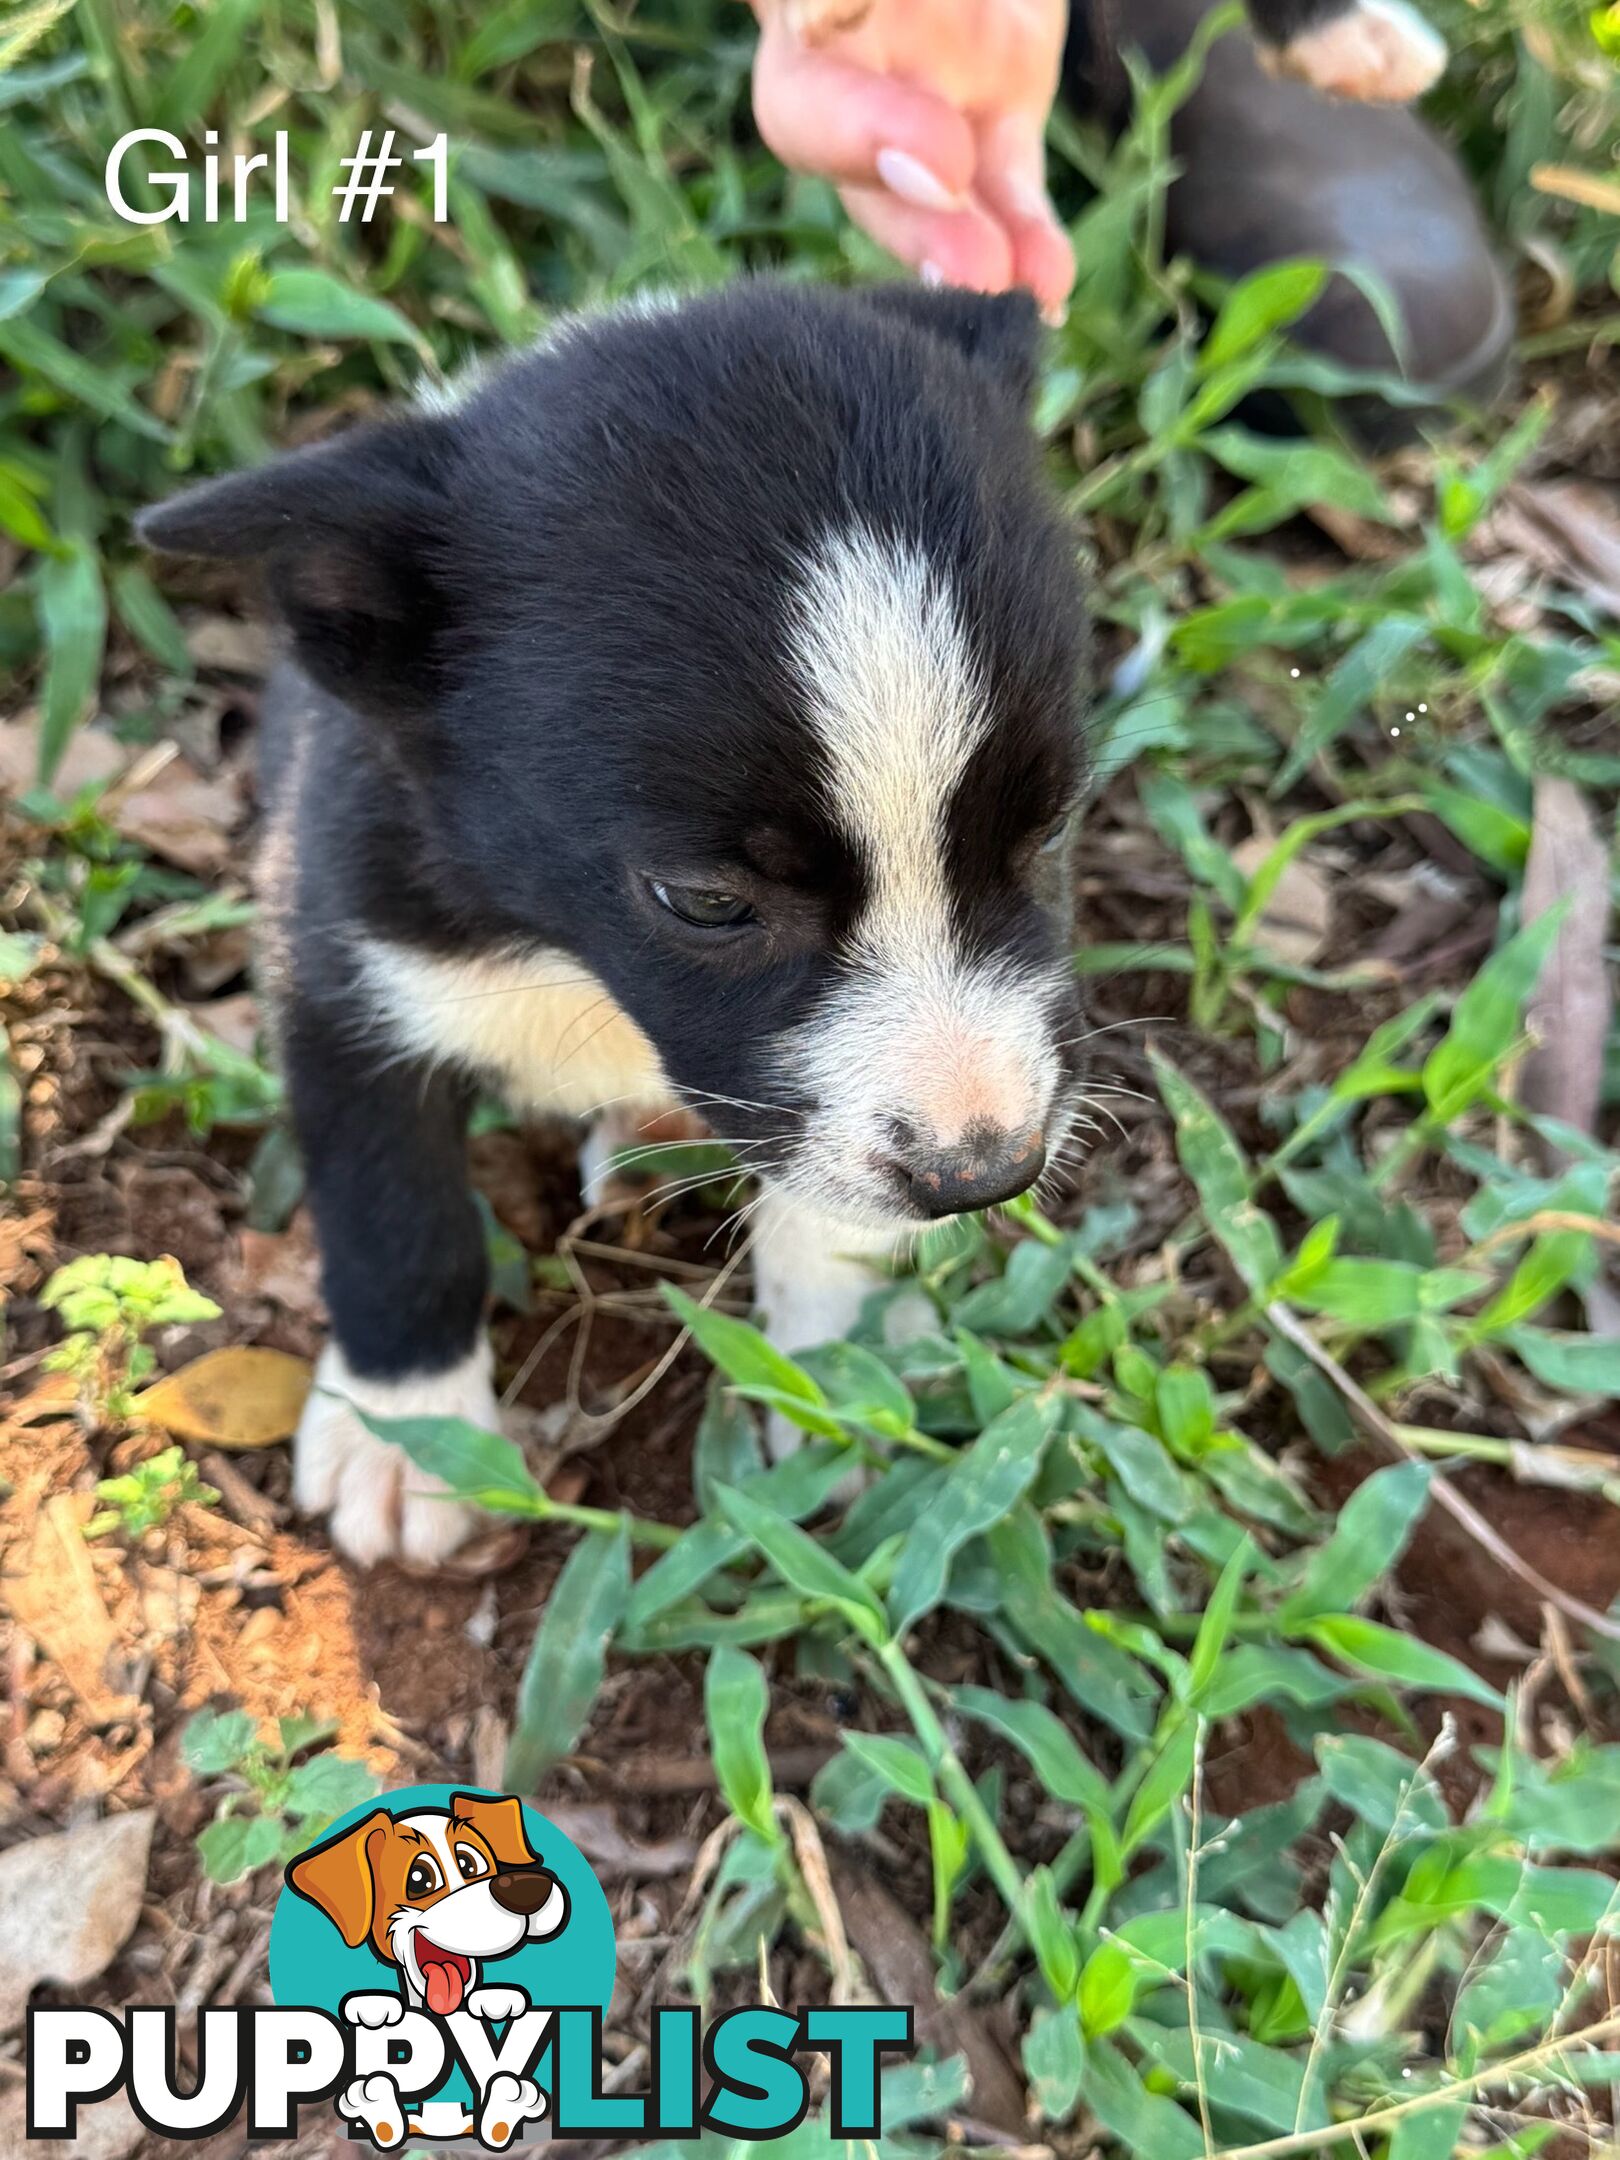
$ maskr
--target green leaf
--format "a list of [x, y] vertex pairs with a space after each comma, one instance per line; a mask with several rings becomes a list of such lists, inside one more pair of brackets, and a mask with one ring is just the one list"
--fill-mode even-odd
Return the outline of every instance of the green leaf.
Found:
[[757, 1546], [783, 1581], [805, 1598], [832, 1605], [874, 1646], [886, 1642], [890, 1633], [882, 1607], [867, 1586], [801, 1530], [738, 1488], [718, 1487], [715, 1498], [724, 1516]]
[[1620, 1339], [1578, 1335], [1525, 1326], [1511, 1328], [1503, 1338], [1536, 1378], [1546, 1386], [1580, 1394], [1591, 1394], [1620, 1399]]
[[8, 532], [24, 546], [45, 554], [58, 554], [62, 547], [46, 521], [32, 492], [23, 484], [17, 469], [0, 466], [0, 529]]
[[400, 1448], [418, 1468], [443, 1482], [453, 1496], [491, 1512], [533, 1516], [545, 1512], [546, 1496], [527, 1468], [520, 1448], [504, 1437], [454, 1417], [377, 1418], [354, 1403], [355, 1413], [376, 1437]]
[[1086, 1405], [1071, 1405], [1080, 1434], [1099, 1449], [1128, 1498], [1163, 1522], [1176, 1523], [1185, 1519], [1192, 1504], [1192, 1489], [1161, 1443], [1147, 1432], [1119, 1424], [1092, 1413]]
[[26, 376], [39, 376], [74, 402], [148, 440], [168, 443], [171, 431], [141, 407], [121, 384], [116, 373], [84, 357], [49, 332], [38, 319], [21, 315], [8, 320], [0, 316], [0, 356]]
[[1067, 2118], [1077, 2105], [1085, 2070], [1085, 2045], [1074, 2005], [1065, 2003], [1054, 2009], [1037, 2010], [1022, 2045], [1022, 2062], [1036, 2106], [1044, 2119], [1057, 2124]]
[[1310, 1552], [1299, 1588], [1277, 1609], [1277, 1624], [1287, 1633], [1298, 1623], [1319, 1614], [1349, 1612], [1399, 1559], [1426, 1505], [1434, 1468], [1424, 1462], [1394, 1464], [1376, 1471], [1357, 1488], [1341, 1510], [1331, 1537]]
[[1155, 1384], [1155, 1398], [1160, 1427], [1167, 1444], [1185, 1459], [1203, 1447], [1215, 1431], [1216, 1413], [1214, 1394], [1207, 1376], [1200, 1367], [1170, 1366], [1160, 1373]]
[[74, 729], [92, 712], [98, 692], [107, 626], [107, 604], [98, 557], [87, 543], [73, 540], [62, 555], [45, 558], [38, 572], [38, 607], [47, 656], [39, 745], [39, 781], [48, 786]]
[[1412, 1688], [1458, 1694], [1499, 1710], [1502, 1705], [1501, 1695], [1458, 1660], [1417, 1639], [1356, 1615], [1322, 1616], [1291, 1631], [1360, 1671]]
[[424, 342], [413, 324], [388, 302], [352, 287], [329, 271], [306, 267], [274, 271], [257, 309], [260, 318], [278, 328], [306, 336], [402, 343], [422, 348]]
[[1248, 1534], [1241, 1536], [1220, 1576], [1201, 1620], [1188, 1662], [1185, 1686], [1186, 1701], [1197, 1705], [1213, 1677], [1231, 1629], [1244, 1580], [1258, 1555]]
[[[1171, 2074], [1186, 2093], [1195, 2092], [1201, 2080], [1212, 2105], [1231, 2110], [1275, 2132], [1293, 2132], [1299, 2115], [1304, 2066], [1304, 2057], [1267, 2047], [1241, 2033], [1222, 2033], [1217, 2041], [1207, 2038], [1199, 2057], [1195, 2057], [1190, 2031], [1158, 2025], [1144, 2018], [1131, 2021], [1130, 2037]], [[1305, 2109], [1303, 2127], [1314, 2127], [1321, 2119], [1319, 2109]]]
[[1093, 2114], [1129, 2154], [1150, 2156], [1150, 2160], [1205, 2160], [1205, 2142], [1199, 2126], [1189, 2114], [1168, 2098], [1149, 2093], [1135, 2070], [1109, 2039], [1088, 2046], [1082, 2094]]
[[913, 1742], [895, 1736], [867, 1734], [845, 1730], [840, 1737], [848, 1752], [866, 1766], [892, 1792], [926, 1809], [936, 1798], [934, 1779], [926, 1758]]
[[732, 1813], [767, 1844], [776, 1845], [781, 1835], [774, 1818], [772, 1782], [762, 1735], [768, 1707], [768, 1691], [763, 1671], [757, 1660], [738, 1648], [723, 1643], [712, 1652], [705, 1676], [705, 1711], [717, 1781]]
[[1389, 508], [1369, 468], [1327, 443], [1269, 440], [1236, 427], [1206, 431], [1198, 445], [1230, 472], [1253, 484], [1252, 491], [1226, 507], [1206, 530], [1203, 541], [1240, 532], [1253, 532], [1277, 523], [1308, 504], [1326, 504], [1378, 522], [1391, 522]]
[[1447, 1034], [1425, 1062], [1422, 1075], [1424, 1093], [1435, 1121], [1444, 1125], [1477, 1100], [1519, 1037], [1524, 1009], [1538, 981], [1571, 904], [1566, 897], [1514, 936], [1490, 958], [1456, 1002]]
[[1402, 614], [1382, 615], [1328, 675], [1269, 791], [1278, 798], [1293, 788], [1321, 752], [1328, 749], [1396, 674], [1407, 655], [1428, 636], [1430, 626], [1424, 618]]
[[1042, 1864], [1033, 1869], [1024, 1881], [1018, 1917], [1046, 1983], [1061, 2004], [1073, 1998], [1079, 1977], [1080, 1962], [1073, 1919], [1065, 1912], [1050, 1868]]
[[1147, 1738], [1152, 1724], [1146, 1705], [1155, 1693], [1152, 1682], [1128, 1655], [1098, 1635], [1057, 1591], [1052, 1580], [1052, 1556], [1040, 1516], [1025, 1504], [988, 1533], [990, 1555], [1003, 1589], [1002, 1608], [1017, 1634], [1044, 1659], [1073, 1699], [1131, 1741]]
[[1351, 1685], [1305, 1652], [1275, 1644], [1241, 1643], [1224, 1654], [1206, 1687], [1199, 1706], [1212, 1723], [1231, 1717], [1259, 1702], [1287, 1702], [1318, 1710], [1343, 1697]]
[[281, 1823], [274, 1817], [267, 1815], [230, 1815], [212, 1822], [199, 1835], [196, 1843], [206, 1877], [215, 1883], [230, 1884], [279, 1858], [283, 1840]]
[[1137, 1993], [1137, 1973], [1135, 1964], [1125, 1948], [1115, 1941], [1105, 1941], [1091, 1954], [1081, 1974], [1078, 1998], [1081, 2026], [1087, 2039], [1097, 2038], [1116, 2030], [1131, 2014]]
[[[690, 1528], [636, 1580], [626, 1616], [628, 1628], [635, 1632], [694, 1592], [748, 1548], [747, 1536], [724, 1520], [709, 1517]], [[757, 1470], [737, 1488], [786, 1519], [796, 1521], [819, 1512], [848, 1473], [848, 1453], [829, 1442], [817, 1442], [802, 1447], [767, 1470]], [[714, 1494], [727, 1482], [716, 1469], [707, 1474], [706, 1505], [715, 1506]]]
[[125, 563], [114, 570], [112, 584], [114, 604], [121, 622], [155, 659], [173, 675], [188, 680], [195, 671], [181, 626], [147, 572], [137, 563]]
[[181, 1750], [184, 1760], [200, 1776], [220, 1775], [236, 1769], [254, 1745], [257, 1733], [255, 1720], [245, 1711], [218, 1712], [206, 1709], [196, 1713], [188, 1722], [182, 1735]]
[[1196, 1727], [1192, 1720], [1182, 1715], [1179, 1722], [1170, 1725], [1131, 1800], [1121, 1840], [1127, 1856], [1153, 1836], [1179, 1800], [1190, 1788], [1196, 1753]]
[[[377, 1794], [379, 1783], [363, 1761], [326, 1751], [295, 1767], [288, 1776], [284, 1806], [288, 1816], [308, 1825], [323, 1825]], [[308, 1833], [312, 1836], [319, 1834], [313, 1826]]]
[[888, 1602], [891, 1626], [896, 1638], [905, 1634], [943, 1596], [952, 1558], [972, 1538], [986, 1531], [1008, 1514], [1031, 1484], [1060, 1413], [1057, 1399], [1026, 1396], [993, 1421], [950, 1469], [943, 1482], [916, 1519], [896, 1558]]
[[1160, 1052], [1149, 1051], [1161, 1093], [1175, 1121], [1178, 1155], [1201, 1200], [1208, 1225], [1225, 1248], [1247, 1289], [1261, 1296], [1282, 1267], [1283, 1253], [1276, 1226], [1253, 1202], [1250, 1169], [1229, 1128], [1202, 1095]]
[[1316, 1741], [1316, 1757], [1329, 1792], [1381, 1836], [1388, 1834], [1399, 1820], [1408, 1834], [1414, 1829], [1442, 1831], [1450, 1824], [1444, 1800], [1428, 1771], [1384, 1743], [1356, 1734], [1325, 1734]]
[[958, 1709], [1004, 1737], [1026, 1757], [1043, 1788], [1056, 1800], [1081, 1808], [1092, 1822], [1109, 1822], [1112, 1805], [1110, 1786], [1103, 1774], [1084, 1756], [1069, 1730], [1053, 1712], [1035, 1700], [1002, 1696], [992, 1690], [965, 1684], [953, 1690], [952, 1700]]
[[799, 1366], [821, 1389], [828, 1403], [845, 1416], [882, 1434], [907, 1433], [914, 1424], [914, 1406], [905, 1385], [878, 1356], [861, 1345], [846, 1341], [834, 1341], [800, 1353]]
[[503, 1784], [510, 1791], [531, 1792], [552, 1765], [573, 1750], [585, 1728], [603, 1681], [608, 1645], [625, 1612], [630, 1590], [629, 1537], [622, 1529], [588, 1531], [576, 1545], [550, 1593], [520, 1683], [514, 1724], [503, 1773]]
[[[811, 1411], [827, 1406], [827, 1394], [805, 1370], [770, 1344], [762, 1332], [747, 1323], [703, 1307], [672, 1285], [664, 1284], [663, 1295], [701, 1349], [732, 1383], [748, 1391], [765, 1390]], [[837, 1425], [822, 1419], [819, 1429], [836, 1435]], [[808, 1422], [808, 1429], [818, 1430], [816, 1422]]]
[[1206, 374], [1248, 353], [1266, 336], [1295, 322], [1315, 301], [1327, 279], [1324, 264], [1308, 259], [1292, 259], [1268, 265], [1239, 280], [1226, 295], [1198, 356], [1199, 372]]
[[1070, 1279], [1071, 1258], [1068, 1240], [1052, 1245], [1027, 1239], [1014, 1247], [1002, 1276], [972, 1289], [956, 1306], [951, 1316], [954, 1323], [990, 1335], [1019, 1336], [1030, 1334], [1043, 1322]]
[[1489, 1278], [1472, 1270], [1423, 1268], [1401, 1261], [1345, 1257], [1333, 1259], [1295, 1297], [1300, 1304], [1367, 1332], [1416, 1321], [1424, 1314], [1445, 1310], [1488, 1287]]

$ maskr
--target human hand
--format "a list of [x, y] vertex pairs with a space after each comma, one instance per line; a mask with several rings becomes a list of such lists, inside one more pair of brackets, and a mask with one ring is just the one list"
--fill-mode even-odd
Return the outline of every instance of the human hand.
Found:
[[1057, 84], [1067, 11], [1064, 0], [753, 0], [762, 24], [753, 80], [755, 116], [762, 137], [786, 166], [832, 179], [851, 218], [878, 243], [930, 281], [994, 292], [1022, 285], [1034, 293], [1050, 319], [1059, 319], [1074, 278], [1073, 250], [1048, 197], [1044, 176], [1044, 128]]

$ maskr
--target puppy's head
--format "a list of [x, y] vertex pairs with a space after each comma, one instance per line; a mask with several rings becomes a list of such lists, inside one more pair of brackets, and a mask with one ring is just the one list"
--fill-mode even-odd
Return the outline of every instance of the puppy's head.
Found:
[[447, 1810], [422, 1810], [396, 1819], [382, 1810], [299, 1857], [286, 1872], [289, 1886], [325, 1912], [352, 1948], [368, 1942], [378, 1957], [401, 1968], [414, 1994], [439, 2016], [453, 2013], [476, 1980], [478, 1963], [507, 1955], [525, 1942], [556, 1934], [566, 1922], [569, 1903], [560, 1883], [541, 1866], [527, 1839], [519, 1802], [457, 1793]]
[[667, 1075], [762, 1170], [835, 1219], [900, 1228], [1007, 1197], [1032, 1183], [1071, 1118], [1078, 1071], [1063, 838], [1080, 783], [1084, 614], [1072, 543], [1044, 484], [1025, 415], [1038, 331], [1029, 301], [895, 289], [851, 295], [759, 282], [681, 306], [584, 321], [486, 381], [461, 405], [368, 429], [149, 512], [143, 535], [169, 549], [262, 558], [305, 669], [367, 718], [411, 789], [422, 844], [400, 845], [400, 876], [438, 884], [447, 913], [491, 944], [565, 948], [587, 964], [655, 1045]]

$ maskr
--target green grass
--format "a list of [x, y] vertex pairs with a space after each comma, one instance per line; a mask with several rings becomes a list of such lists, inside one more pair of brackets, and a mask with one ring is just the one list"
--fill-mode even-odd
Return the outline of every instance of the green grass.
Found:
[[[1436, 1777], [1455, 1736], [1417, 1740], [1425, 1697], [1498, 1703], [1473, 1672], [1390, 1622], [1386, 1578], [1459, 1459], [1584, 1481], [1607, 1510], [1617, 1473], [1554, 1442], [1525, 1446], [1478, 1381], [1483, 1359], [1553, 1411], [1620, 1394], [1620, 1343], [1586, 1329], [1620, 1161], [1593, 1137], [1548, 1129], [1513, 1099], [1525, 1010], [1557, 922], [1519, 919], [1538, 777], [1573, 778], [1611, 828], [1620, 757], [1593, 672], [1620, 663], [1613, 627], [1572, 591], [1510, 630], [1484, 604], [1466, 553], [1471, 534], [1540, 440], [1546, 412], [1465, 422], [1410, 504], [1331, 431], [1321, 400], [1346, 384], [1286, 341], [1319, 273], [1291, 264], [1222, 296], [1158, 252], [1172, 83], [1142, 88], [1135, 127], [1116, 147], [1061, 119], [1053, 150], [1083, 269], [1039, 398], [1054, 471], [1075, 509], [1110, 647], [1143, 641], [1133, 680], [1097, 716], [1098, 819], [1138, 804], [1176, 903], [1138, 944], [1088, 943], [1077, 964], [1117, 1001], [1147, 982], [1186, 1019], [1150, 1067], [1173, 1129], [1185, 1208], [1169, 1239], [1145, 1246], [1138, 1197], [1107, 1192], [1073, 1225], [1016, 1205], [1012, 1237], [973, 1222], [931, 1241], [918, 1263], [931, 1329], [894, 1349], [878, 1298], [856, 1340], [788, 1361], [736, 1318], [672, 1299], [719, 1373], [696, 1449], [691, 1528], [551, 1502], [507, 1443], [439, 1426], [391, 1435], [464, 1492], [574, 1540], [528, 1661], [508, 1773], [527, 1789], [584, 1737], [610, 1659], [702, 1655], [713, 1754], [732, 1829], [707, 1881], [686, 1970], [700, 1994], [786, 1932], [830, 1948], [802, 1823], [774, 1788], [761, 1730], [774, 1678], [858, 1683], [881, 1731], [850, 1733], [811, 1797], [827, 1835], [885, 1831], [925, 1857], [940, 1985], [1012, 2005], [1042, 2130], [1174, 2160], [1333, 2148], [1441, 2160], [1459, 2145], [1528, 2154], [1559, 2120], [1592, 2131], [1620, 2065], [1588, 1939], [1614, 1930], [1620, 1749], [1579, 1738], [1549, 1755], [1508, 1715], [1469, 1821], [1453, 1823]], [[165, 911], [176, 935], [236, 919], [241, 904], [152, 864], [95, 805], [48, 792], [63, 746], [97, 707], [107, 645], [146, 654], [117, 725], [130, 741], [160, 736], [191, 690], [181, 621], [127, 544], [126, 513], [188, 474], [253, 459], [339, 402], [389, 394], [537, 330], [560, 307], [765, 265], [842, 278], [881, 267], [820, 186], [783, 177], [746, 123], [747, 17], [715, 0], [673, 0], [630, 21], [548, 0], [492, 8], [219, 0], [211, 7], [46, 3], [1, 30], [0, 523], [24, 553], [0, 606], [0, 661], [43, 710], [34, 927], [105, 975], [164, 1031], [140, 1111], [265, 1128], [256, 1203], [273, 1216], [288, 1175], [269, 1074], [178, 1018], [120, 938]], [[1620, 135], [1609, 62], [1584, 4], [1437, 8], [1459, 56], [1439, 103], [1501, 225], [1574, 300], [1535, 333], [1544, 349], [1615, 336], [1614, 221], [1531, 186], [1547, 163], [1607, 173]], [[1499, 909], [1490, 957], [1415, 1002], [1368, 969], [1289, 961], [1267, 928], [1267, 902], [1291, 863], [1371, 862], [1421, 814], [1447, 829]], [[124, 128], [160, 124], [193, 141], [210, 121], [246, 148], [290, 129], [297, 215], [288, 225], [121, 227], [104, 206], [100, 162]], [[328, 192], [361, 129], [452, 139], [451, 225], [400, 213], [345, 227]], [[1315, 1764], [1292, 1798], [1228, 1818], [1210, 1804], [1204, 1772], [1223, 1721], [1263, 1707]], [[970, 2109], [959, 2064], [894, 2073], [888, 2148], [934, 2153], [939, 2118]], [[1286, 527], [1323, 503], [1395, 537], [1392, 552], [1291, 579]], [[1334, 1519], [1312, 1499], [1301, 1441], [1332, 1455], [1359, 1436], [1385, 1463]], [[1320, 423], [1308, 445], [1258, 438], [1236, 416], [1255, 387], [1287, 388]], [[765, 1469], [747, 1404], [779, 1409], [807, 1435], [792, 1461]], [[1620, 1657], [1594, 1634], [1585, 1673], [1612, 1729]], [[996, 1688], [941, 1678], [941, 1615]], [[855, 1456], [870, 1481], [829, 1530], [823, 1510]], [[1003, 1939], [969, 1966], [958, 1945], [989, 1903]], [[1238, 1117], [1206, 1075], [1237, 1069], [1259, 1100]], [[1270, 849], [1240, 869], [1230, 843], [1245, 818]], [[1307, 1072], [1301, 1011], [1334, 1054]], [[1532, 1167], [1534, 1139], [1563, 1147], [1562, 1170]], [[1039, 1835], [1007, 1795], [1038, 1794]], [[814, 2121], [788, 2143], [831, 2148]]]

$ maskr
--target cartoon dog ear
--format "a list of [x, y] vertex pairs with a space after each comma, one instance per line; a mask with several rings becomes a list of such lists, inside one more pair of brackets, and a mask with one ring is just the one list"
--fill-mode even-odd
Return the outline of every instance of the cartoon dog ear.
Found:
[[460, 1792], [452, 1797], [450, 1811], [453, 1820], [465, 1821], [480, 1834], [502, 1867], [523, 1867], [537, 1864], [539, 1857], [528, 1844], [521, 1802], [509, 1796], [496, 1799]]
[[372, 1839], [390, 1826], [391, 1818], [380, 1809], [360, 1823], [304, 1853], [287, 1867], [286, 1881], [293, 1890], [317, 1906], [336, 1925], [349, 1948], [358, 1947], [369, 1935], [375, 1908], [375, 1890], [370, 1851]]

